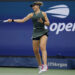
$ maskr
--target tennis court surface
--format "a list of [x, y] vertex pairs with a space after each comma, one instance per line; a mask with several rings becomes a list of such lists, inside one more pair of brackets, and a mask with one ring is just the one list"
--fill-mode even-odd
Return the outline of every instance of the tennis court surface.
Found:
[[[38, 73], [38, 69], [36, 68], [8, 68], [4, 67], [6, 68], [2, 67], [4, 68], [0, 67], [0, 75], [39, 75]], [[41, 74], [40, 75], [75, 75], [75, 70], [62, 70], [56, 69], [58, 70], [53, 69], [49, 69], [48, 71]]]

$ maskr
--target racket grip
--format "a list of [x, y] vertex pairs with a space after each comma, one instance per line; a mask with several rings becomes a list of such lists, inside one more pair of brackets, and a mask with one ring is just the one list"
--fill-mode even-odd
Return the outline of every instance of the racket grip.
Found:
[[8, 20], [4, 20], [3, 22], [8, 22]]

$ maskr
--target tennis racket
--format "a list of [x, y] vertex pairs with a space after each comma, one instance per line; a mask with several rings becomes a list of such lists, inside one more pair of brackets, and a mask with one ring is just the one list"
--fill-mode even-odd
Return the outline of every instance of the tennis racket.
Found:
[[0, 20], [0, 22], [1, 22], [5, 23], [9, 21], [7, 20]]

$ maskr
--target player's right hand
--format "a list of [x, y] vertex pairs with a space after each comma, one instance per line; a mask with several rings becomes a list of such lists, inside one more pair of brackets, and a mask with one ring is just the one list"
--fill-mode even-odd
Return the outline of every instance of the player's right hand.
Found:
[[12, 19], [8, 19], [8, 22], [12, 22]]

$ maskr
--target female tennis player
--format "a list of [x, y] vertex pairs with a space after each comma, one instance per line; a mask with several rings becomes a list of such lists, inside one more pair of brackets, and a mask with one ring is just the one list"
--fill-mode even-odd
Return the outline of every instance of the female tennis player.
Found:
[[[30, 13], [25, 17], [22, 19], [13, 19], [15, 20], [11, 19], [8, 19], [8, 22], [16, 22], [21, 23], [25, 22], [30, 19], [32, 18], [33, 26], [32, 40], [33, 46], [33, 50], [39, 65], [39, 73], [40, 73], [44, 72], [48, 70], [47, 61], [47, 54], [46, 47], [48, 36], [48, 29], [45, 29], [44, 25], [45, 27], [45, 25], [48, 26], [50, 25], [50, 23], [46, 14], [46, 13], [40, 10], [40, 6], [44, 5], [43, 4], [43, 2], [37, 1], [30, 5], [30, 6], [33, 10], [35, 12]], [[39, 45], [42, 53], [42, 57], [44, 64], [45, 65], [42, 65], [41, 58], [39, 52]]]

